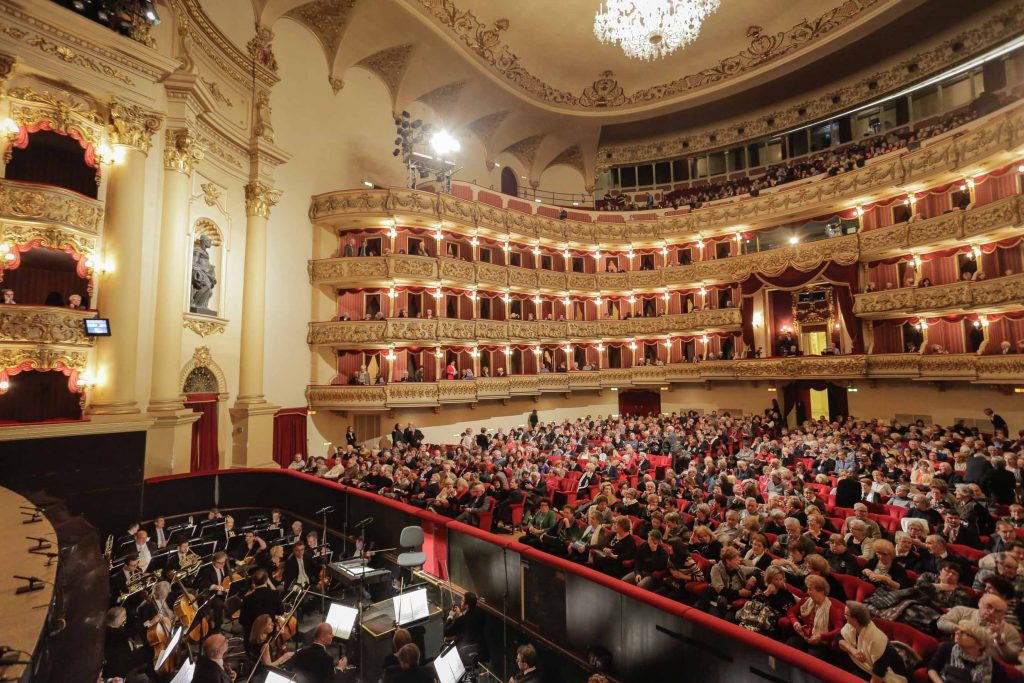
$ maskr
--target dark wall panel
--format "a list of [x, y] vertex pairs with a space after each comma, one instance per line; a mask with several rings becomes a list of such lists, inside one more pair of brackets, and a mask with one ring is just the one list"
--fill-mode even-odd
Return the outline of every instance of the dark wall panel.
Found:
[[103, 533], [110, 533], [119, 529], [124, 519], [136, 518], [140, 509], [146, 438], [145, 432], [125, 432], [121, 433], [62, 437], [0, 442], [0, 484], [26, 495], [41, 492], [65, 500], [69, 511], [73, 515], [82, 514]]

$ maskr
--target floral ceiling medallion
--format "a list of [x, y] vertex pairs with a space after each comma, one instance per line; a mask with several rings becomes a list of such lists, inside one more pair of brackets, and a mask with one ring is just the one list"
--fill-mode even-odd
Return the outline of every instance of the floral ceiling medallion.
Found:
[[595, 16], [594, 33], [602, 43], [618, 45], [628, 57], [648, 61], [661, 59], [694, 42], [698, 36], [704, 20], [719, 8], [720, 0], [606, 0]]

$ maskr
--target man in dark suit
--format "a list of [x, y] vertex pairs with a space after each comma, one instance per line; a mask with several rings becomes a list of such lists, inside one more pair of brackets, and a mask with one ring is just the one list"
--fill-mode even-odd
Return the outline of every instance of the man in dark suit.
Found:
[[509, 683], [541, 683], [542, 679], [536, 668], [538, 658], [536, 650], [532, 645], [527, 644], [520, 646], [517, 650], [516, 663], [518, 670], [517, 674], [510, 678]]
[[138, 566], [138, 555], [131, 554], [125, 559], [124, 563], [110, 578], [110, 593], [111, 601], [116, 601], [122, 594], [126, 593], [129, 584], [134, 576], [140, 573]]
[[449, 614], [444, 626], [444, 637], [453, 639], [464, 661], [472, 661], [472, 656], [476, 655], [480, 661], [488, 661], [484, 634], [484, 626], [485, 616], [483, 612], [478, 606], [478, 596], [472, 592], [466, 592], [463, 597], [461, 608], [453, 608]]
[[455, 520], [467, 524], [476, 525], [479, 521], [479, 514], [491, 510], [491, 500], [486, 494], [486, 489], [483, 484], [474, 484], [471, 490], [471, 498], [464, 506], [461, 512]]
[[990, 408], [986, 408], [983, 413], [990, 418], [995, 433], [996, 431], [1001, 432], [1005, 436], [1009, 435], [1008, 425], [1004, 419]]
[[322, 623], [316, 629], [312, 643], [308, 646], [298, 650], [292, 660], [292, 666], [297, 678], [297, 683], [327, 683], [333, 679], [337, 668], [342, 669], [347, 668], [347, 659], [343, 655], [337, 662], [327, 650], [333, 639], [333, 630], [330, 624]]
[[280, 593], [270, 583], [268, 573], [265, 569], [259, 568], [253, 574], [251, 579], [253, 590], [243, 597], [240, 613], [239, 622], [243, 629], [243, 634], [249, 634], [253, 623], [260, 615], [265, 614], [272, 616], [282, 615], [285, 611]]
[[433, 683], [434, 679], [432, 667], [420, 666], [420, 651], [418, 646], [412, 643], [407, 643], [400, 648], [396, 654], [399, 665], [388, 667], [383, 674], [383, 683]]
[[225, 579], [230, 577], [230, 572], [227, 567], [227, 554], [221, 550], [214, 554], [210, 564], [200, 569], [196, 579], [196, 586], [200, 592], [209, 593], [209, 607], [211, 614], [212, 627], [216, 632], [223, 622], [225, 608], [224, 601], [228, 591], [224, 586]]
[[948, 544], [954, 544], [966, 546], [977, 549], [981, 549], [982, 544], [976, 531], [969, 526], [964, 524], [959, 511], [955, 508], [949, 508], [946, 513], [943, 527], [940, 533]]
[[225, 669], [223, 659], [228, 649], [228, 643], [226, 637], [220, 634], [212, 634], [202, 643], [203, 654], [198, 658], [192, 679], [192, 683], [232, 683], [235, 679], [234, 671], [229, 674]]
[[407, 425], [404, 434], [405, 443], [410, 447], [419, 447], [422, 442], [424, 437], [423, 433], [410, 422]]
[[316, 581], [318, 574], [317, 566], [312, 559], [306, 556], [306, 544], [301, 541], [295, 543], [292, 549], [292, 554], [286, 561], [283, 576], [283, 583], [286, 590], [290, 589], [293, 585], [307, 586]]

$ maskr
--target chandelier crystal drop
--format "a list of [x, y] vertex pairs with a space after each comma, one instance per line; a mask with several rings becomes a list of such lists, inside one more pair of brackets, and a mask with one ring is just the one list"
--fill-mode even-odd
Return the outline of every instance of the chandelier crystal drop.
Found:
[[628, 57], [649, 61], [662, 58], [691, 43], [698, 37], [703, 21], [719, 8], [720, 0], [606, 0], [595, 15], [594, 30], [596, 36], [601, 42], [619, 45]]

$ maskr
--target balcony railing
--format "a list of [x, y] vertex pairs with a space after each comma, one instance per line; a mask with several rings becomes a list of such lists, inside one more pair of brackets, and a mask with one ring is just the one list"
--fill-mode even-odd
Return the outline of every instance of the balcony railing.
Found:
[[472, 403], [483, 400], [508, 398], [512, 396], [662, 385], [674, 383], [717, 381], [790, 381], [804, 379], [891, 379], [929, 381], [962, 381], [985, 384], [1010, 384], [1024, 382], [1024, 356], [882, 354], [722, 361], [561, 373], [548, 373], [495, 378], [415, 383], [399, 383], [373, 386], [325, 385], [308, 386], [306, 393], [308, 405], [314, 408], [348, 410], [382, 410], [401, 407], [434, 407], [447, 403]]
[[315, 322], [310, 324], [307, 339], [310, 345], [352, 348], [412, 344], [417, 346], [453, 343], [483, 342], [488, 344], [517, 343], [525, 340], [540, 343], [552, 343], [622, 338], [650, 338], [668, 336], [693, 336], [712, 331], [738, 332], [741, 324], [741, 311], [735, 308], [695, 310], [690, 313], [624, 320], [568, 321], [511, 321], [440, 319], [393, 318], [384, 320]]
[[13, 344], [54, 345], [76, 347], [92, 347], [95, 343], [95, 337], [85, 336], [82, 320], [96, 316], [96, 311], [79, 310], [57, 307], [17, 305], [15, 306], [0, 306], [0, 344], [4, 345]]
[[337, 227], [395, 215], [402, 224], [429, 226], [441, 220], [447, 229], [470, 233], [476, 230], [530, 245], [538, 240], [549, 241], [559, 248], [566, 244], [626, 249], [630, 245], [656, 246], [662, 239], [674, 243], [695, 241], [699, 232], [705, 236], [732, 233], [738, 226], [765, 227], [798, 217], [819, 215], [831, 208], [849, 208], [857, 200], [904, 195], [907, 185], [927, 187], [959, 178], [969, 170], [972, 175], [1014, 162], [1019, 133], [1024, 127], [1024, 103], [1019, 103], [926, 142], [915, 150], [904, 150], [884, 156], [857, 170], [804, 185], [786, 186], [754, 198], [718, 203], [681, 215], [667, 215], [679, 212], [649, 211], [627, 214], [573, 212], [587, 217], [589, 221], [549, 218], [532, 213], [539, 203], [519, 211], [447, 195], [407, 189], [337, 191], [314, 197], [308, 214], [315, 223]]
[[1012, 308], [1019, 308], [1024, 300], [1024, 273], [977, 281], [965, 281], [926, 287], [912, 287], [879, 291], [855, 295], [854, 312], [859, 317], [870, 319], [896, 318], [909, 315], [924, 316], [944, 315], [962, 313], [995, 313]]
[[50, 224], [56, 227], [65, 227], [93, 235], [98, 233], [103, 217], [103, 203], [68, 190], [51, 186], [0, 179], [0, 220], [27, 221]]
[[533, 293], [538, 290], [551, 295], [633, 291], [638, 292], [656, 292], [665, 287], [673, 289], [695, 288], [701, 284], [735, 283], [744, 280], [752, 273], [777, 273], [789, 267], [807, 270], [827, 261], [843, 264], [876, 260], [914, 251], [924, 252], [969, 241], [984, 243], [1014, 234], [1024, 217], [1024, 195], [1015, 195], [965, 211], [958, 211], [913, 223], [903, 223], [857, 234], [787, 246], [764, 252], [700, 261], [687, 265], [621, 273], [583, 273], [530, 269], [457, 259], [398, 255], [322, 259], [310, 261], [308, 267], [311, 284], [343, 288], [389, 285], [396, 283], [434, 286], [438, 285], [499, 291], [506, 288]]

